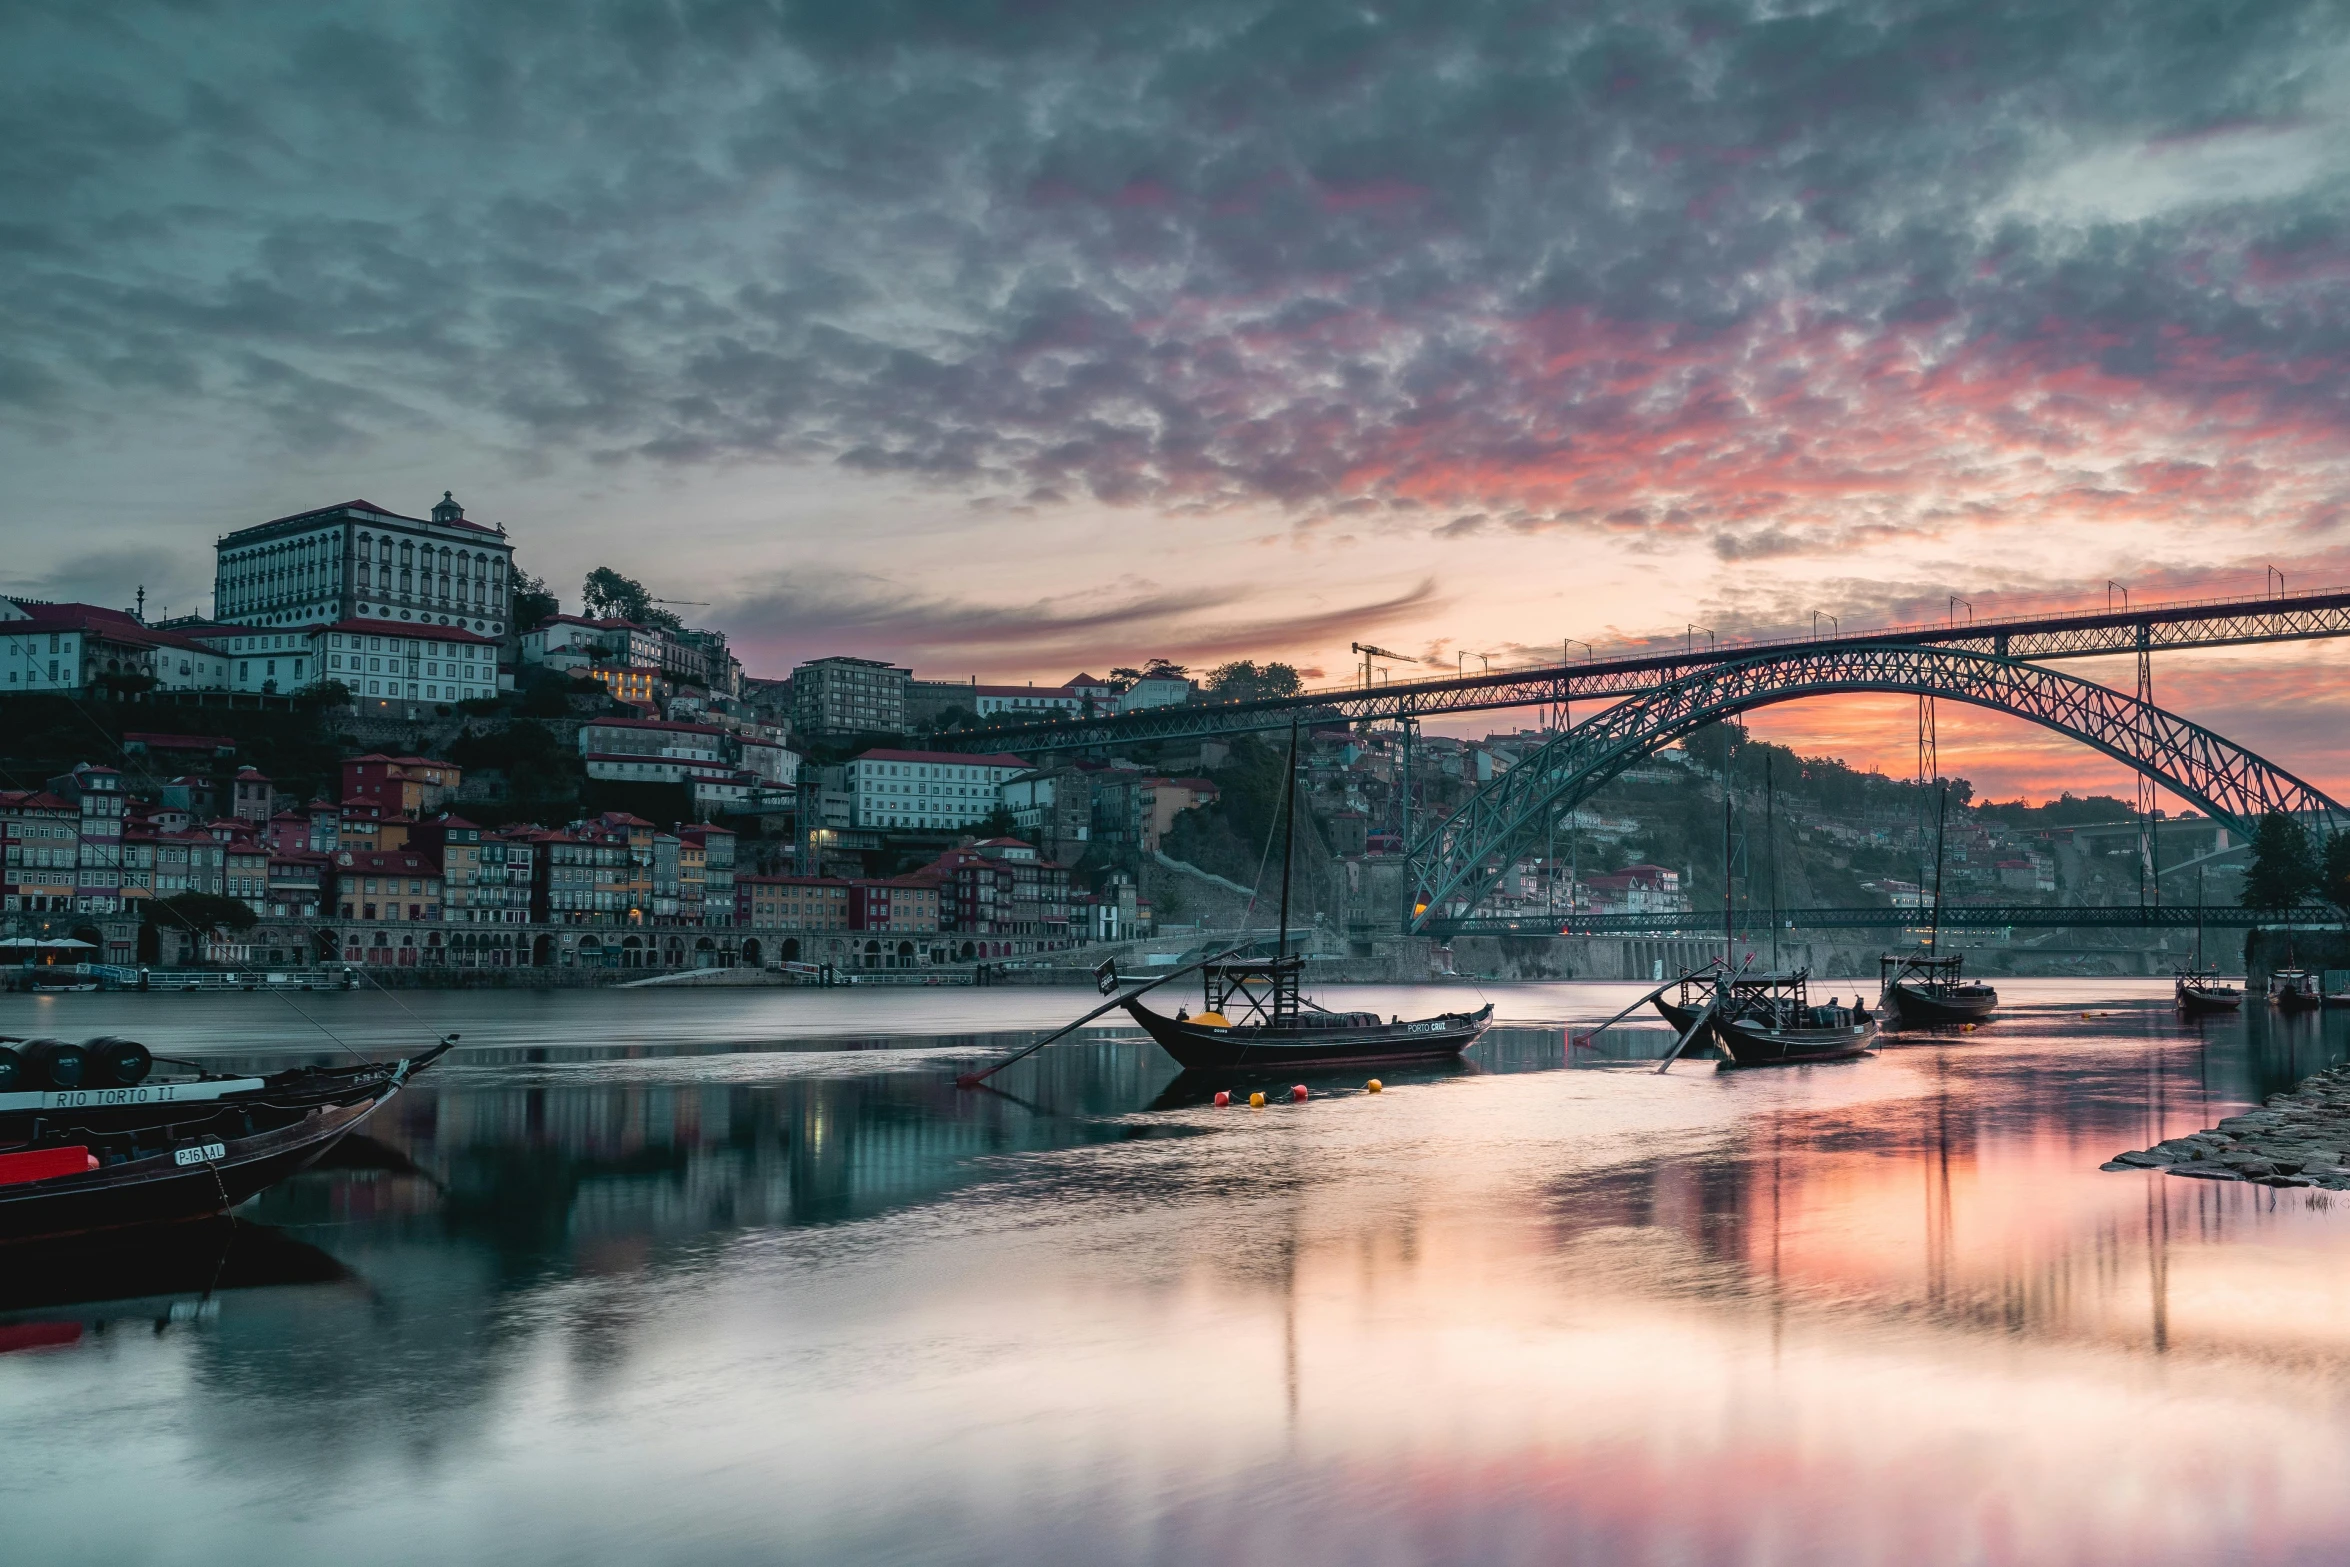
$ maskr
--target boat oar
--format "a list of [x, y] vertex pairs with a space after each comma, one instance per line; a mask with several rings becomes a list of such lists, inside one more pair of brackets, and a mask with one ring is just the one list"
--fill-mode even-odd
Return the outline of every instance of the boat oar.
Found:
[[[1681, 983], [1688, 977], [1686, 973], [1665, 982], [1636, 1000], [1617, 1014], [1583, 1033], [1582, 1040], [1588, 1042], [1595, 1040], [1597, 1035], [1651, 1002], [1675, 985]], [[1574, 1043], [1574, 1037], [1570, 1029], [1570, 1046]]]
[[1248, 944], [1244, 943], [1149, 981], [1113, 999], [979, 1072], [958, 1075], [955, 1085], [960, 1089], [978, 1088], [992, 1075], [1101, 1016], [1124, 1005], [1128, 1001], [1164, 984], [1241, 952]]
[[1687, 1032], [1681, 1035], [1673, 1048], [1656, 1069], [1658, 1074], [1665, 1072], [1694, 1038], [1705, 1028], [1720, 1004], [1721, 997], [1718, 992], [1715, 999], [1707, 1004], [1693, 1021]]

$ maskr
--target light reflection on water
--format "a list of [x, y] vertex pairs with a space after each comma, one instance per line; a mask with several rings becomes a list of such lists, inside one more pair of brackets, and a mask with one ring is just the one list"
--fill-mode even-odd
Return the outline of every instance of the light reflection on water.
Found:
[[[1308, 1105], [1225, 1111], [1132, 1031], [1105, 1027], [1005, 1072], [998, 1092], [956, 1092], [953, 1071], [1086, 1006], [1073, 991], [408, 996], [426, 1027], [461, 1028], [468, 1044], [322, 1169], [262, 1198], [229, 1248], [89, 1286], [131, 1303], [25, 1305], [0, 1315], [0, 1507], [11, 1545], [36, 1560], [946, 1560], [2265, 1561], [2341, 1559], [2350, 1531], [2350, 1202], [2095, 1168], [2115, 1152], [2204, 1125], [2345, 1056], [2345, 1018], [2173, 1020], [2155, 983], [2013, 981], [1998, 1024], [1847, 1064], [1747, 1073], [1626, 1062], [1566, 1071], [1564, 1022], [1613, 1012], [1627, 987], [1491, 987], [1504, 1022], [1458, 1071], [1315, 1076]], [[271, 997], [12, 999], [0, 1031], [119, 1032], [223, 1060], [320, 1053]], [[364, 1050], [401, 1049], [418, 1024], [375, 997], [302, 996], [304, 1010]], [[1363, 988], [1347, 1006], [1433, 1011], [1461, 993]], [[74, 1295], [72, 1278], [0, 1282], [18, 1303]]]

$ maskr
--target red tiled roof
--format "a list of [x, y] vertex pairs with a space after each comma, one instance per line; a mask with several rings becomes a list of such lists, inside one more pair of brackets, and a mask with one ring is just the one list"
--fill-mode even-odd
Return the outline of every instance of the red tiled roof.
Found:
[[409, 517], [389, 510], [364, 499], [355, 499], [349, 501], [273, 519], [238, 530], [226, 536], [231, 538], [280, 524], [327, 517], [340, 513], [358, 511], [389, 520], [425, 526], [452, 526], [494, 537], [498, 536], [494, 528], [466, 520], [436, 524], [430, 519]]

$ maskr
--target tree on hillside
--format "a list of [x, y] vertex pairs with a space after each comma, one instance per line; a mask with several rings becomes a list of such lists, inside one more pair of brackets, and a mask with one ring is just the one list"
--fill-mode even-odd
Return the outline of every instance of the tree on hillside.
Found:
[[514, 632], [519, 636], [540, 626], [559, 612], [559, 601], [547, 588], [543, 580], [526, 574], [517, 568], [512, 577], [511, 608]]
[[1261, 665], [1245, 660], [1236, 660], [1219, 666], [1209, 672], [1206, 684], [1211, 695], [1227, 701], [1252, 701], [1296, 696], [1303, 688], [1298, 671], [1287, 663], [1271, 662]]
[[682, 629], [682, 621], [672, 613], [658, 608], [643, 584], [608, 567], [599, 567], [589, 573], [582, 583], [582, 598], [588, 614], [595, 617], [616, 617], [640, 624], [662, 626], [672, 630]]
[[2252, 856], [2246, 873], [2240, 901], [2244, 907], [2265, 910], [2288, 910], [2296, 907], [2317, 890], [2320, 872], [2307, 829], [2294, 817], [2274, 811], [2264, 813], [2255, 829], [2251, 842]]
[[144, 911], [148, 922], [201, 934], [217, 930], [244, 931], [256, 924], [255, 912], [242, 900], [215, 894], [190, 892], [149, 903]]
[[2345, 920], [2350, 920], [2350, 831], [2338, 831], [2328, 835], [2321, 860], [2318, 895], [2337, 910]]

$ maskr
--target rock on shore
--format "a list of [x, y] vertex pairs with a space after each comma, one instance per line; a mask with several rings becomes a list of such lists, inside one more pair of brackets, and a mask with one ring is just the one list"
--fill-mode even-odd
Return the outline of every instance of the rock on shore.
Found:
[[2149, 1149], [2123, 1153], [2100, 1167], [2107, 1171], [2158, 1170], [2175, 1175], [2281, 1186], [2350, 1190], [2350, 1065], [2315, 1073], [2291, 1092], [2272, 1096], [2263, 1108], [2221, 1120], [2216, 1128], [2165, 1141]]

